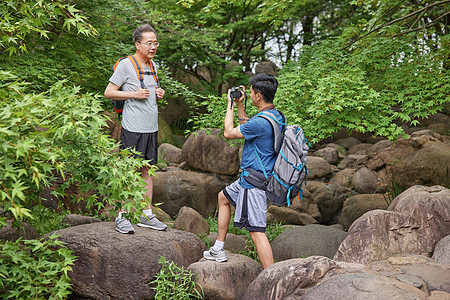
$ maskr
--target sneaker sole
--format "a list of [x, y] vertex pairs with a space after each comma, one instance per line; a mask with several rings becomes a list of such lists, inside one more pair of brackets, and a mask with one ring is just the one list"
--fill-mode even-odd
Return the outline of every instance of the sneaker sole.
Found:
[[158, 227], [153, 226], [144, 224], [142, 223], [138, 223], [137, 226], [146, 228], [150, 228], [156, 230], [163, 231], [167, 229], [167, 227], [164, 228]]
[[117, 231], [123, 234], [134, 234], [134, 231], [124, 231], [116, 227], [115, 226], [116, 231]]

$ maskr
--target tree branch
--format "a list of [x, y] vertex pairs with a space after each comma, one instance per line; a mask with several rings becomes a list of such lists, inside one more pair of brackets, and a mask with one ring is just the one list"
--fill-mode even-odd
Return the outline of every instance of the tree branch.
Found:
[[450, 0], [442, 0], [444, 1], [437, 2], [426, 6], [405, 16], [391, 21], [385, 24], [381, 25], [356, 39], [341, 49], [343, 50], [349, 47], [358, 41], [368, 36], [374, 32], [379, 30], [385, 27], [393, 24], [403, 20], [420, 13], [423, 11], [427, 10], [432, 7], [437, 6], [448, 3], [450, 2]]

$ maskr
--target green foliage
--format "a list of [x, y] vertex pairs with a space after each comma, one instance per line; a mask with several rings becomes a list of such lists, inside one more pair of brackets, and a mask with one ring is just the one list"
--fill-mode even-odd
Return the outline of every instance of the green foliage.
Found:
[[[139, 211], [146, 206], [144, 197], [145, 183], [137, 171], [140, 167], [149, 166], [149, 162], [130, 157], [131, 152], [127, 150], [116, 153], [117, 143], [108, 136], [102, 133], [102, 128], [106, 126], [106, 117], [101, 114], [101, 104], [98, 97], [88, 94], [80, 94], [78, 87], [68, 87], [62, 82], [55, 85], [46, 93], [34, 94], [26, 94], [26, 84], [17, 81], [13, 75], [0, 71], [0, 174], [0, 204], [4, 205], [5, 211], [11, 211], [17, 219], [30, 215], [27, 207], [40, 201], [39, 194], [43, 186], [51, 186], [59, 176], [64, 182], [52, 193], [57, 197], [65, 196], [70, 186], [78, 186], [81, 193], [89, 193], [86, 202], [88, 207], [99, 209], [110, 203], [115, 209], [123, 207], [127, 211]], [[149, 173], [154, 174], [153, 167]]]
[[66, 299], [70, 292], [71, 286], [68, 274], [72, 269], [75, 259], [71, 251], [65, 247], [63, 242], [56, 240], [57, 236], [53, 235], [47, 239], [33, 240], [26, 240], [14, 242], [6, 241], [0, 244], [0, 297], [3, 299]]
[[156, 286], [151, 288], [156, 291], [155, 300], [167, 300], [172, 299], [176, 300], [181, 299], [204, 299], [203, 289], [200, 285], [195, 283], [197, 276], [190, 271], [178, 266], [172, 261], [167, 261], [164, 256], [161, 256], [159, 262], [162, 266], [161, 269], [156, 276], [154, 281], [150, 282]]
[[24, 221], [28, 223], [35, 229], [39, 236], [41, 236], [50, 232], [62, 229], [70, 226], [62, 221], [69, 212], [65, 211], [61, 212], [58, 212], [52, 209], [44, 207], [40, 205], [34, 205], [31, 210], [30, 213], [32, 217], [26, 218]]
[[50, 27], [57, 28], [57, 30], [67, 30], [68, 32], [75, 30], [78, 34], [82, 34], [87, 36], [96, 34], [95, 29], [88, 23], [86, 19], [74, 5], [60, 1], [25, 0], [25, 1], [10, 0], [0, 2], [0, 10], [2, 14], [0, 21], [0, 53], [6, 50], [11, 55], [20, 52], [27, 52], [27, 42], [30, 37], [36, 35], [40, 38], [44, 38], [48, 39], [51, 34]]

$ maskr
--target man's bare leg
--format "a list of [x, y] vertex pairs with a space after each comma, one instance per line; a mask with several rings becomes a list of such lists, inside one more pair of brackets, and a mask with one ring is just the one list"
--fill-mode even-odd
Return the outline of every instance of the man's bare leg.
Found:
[[253, 232], [249, 232], [252, 239], [256, 247], [257, 253], [263, 268], [265, 269], [266, 268], [273, 264], [274, 264], [273, 258], [273, 254], [271, 246], [269, 242], [265, 233], [264, 232], [260, 232], [252, 231]]
[[231, 210], [230, 203], [223, 193], [223, 191], [221, 191], [218, 195], [218, 205], [219, 209], [218, 220], [218, 229], [217, 240], [220, 241], [224, 242], [226, 238], [227, 233], [230, 220], [231, 216]]
[[150, 201], [146, 209], [152, 209], [151, 202], [152, 204], [153, 192], [153, 176], [149, 174], [149, 169], [151, 168], [146, 166], [141, 169], [141, 175], [144, 180], [146, 183], [146, 190], [145, 195], [148, 196], [148, 197]]

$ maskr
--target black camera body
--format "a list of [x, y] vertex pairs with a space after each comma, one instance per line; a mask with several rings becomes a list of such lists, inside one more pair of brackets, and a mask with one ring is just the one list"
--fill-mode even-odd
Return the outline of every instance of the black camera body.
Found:
[[230, 90], [230, 97], [233, 99], [240, 98], [242, 95], [243, 91], [241, 87], [232, 87]]

